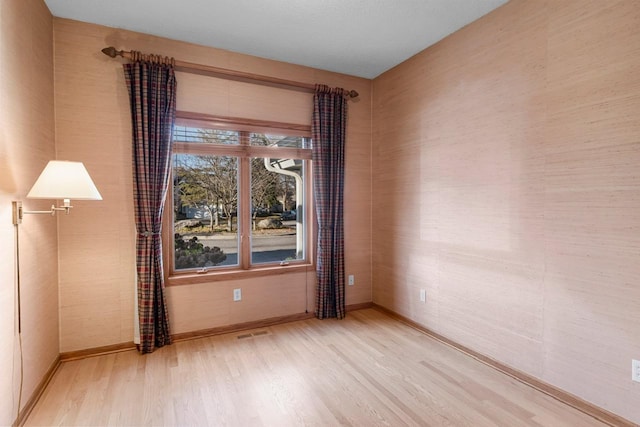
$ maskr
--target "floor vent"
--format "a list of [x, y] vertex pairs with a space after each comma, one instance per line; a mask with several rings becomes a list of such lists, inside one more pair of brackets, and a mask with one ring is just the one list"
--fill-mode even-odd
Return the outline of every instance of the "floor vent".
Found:
[[260, 336], [269, 335], [269, 331], [263, 330], [261, 331], [256, 331], [256, 332], [239, 335], [238, 334], [237, 339], [243, 339]]

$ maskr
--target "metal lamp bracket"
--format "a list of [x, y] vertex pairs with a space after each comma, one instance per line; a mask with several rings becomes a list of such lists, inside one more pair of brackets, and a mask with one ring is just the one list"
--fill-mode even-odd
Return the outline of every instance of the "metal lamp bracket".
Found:
[[47, 214], [53, 216], [55, 215], [56, 211], [65, 211], [66, 214], [69, 214], [71, 207], [69, 199], [64, 199], [63, 206], [59, 207], [52, 205], [50, 210], [42, 211], [24, 211], [21, 201], [12, 201], [12, 220], [14, 225], [21, 224], [24, 214]]

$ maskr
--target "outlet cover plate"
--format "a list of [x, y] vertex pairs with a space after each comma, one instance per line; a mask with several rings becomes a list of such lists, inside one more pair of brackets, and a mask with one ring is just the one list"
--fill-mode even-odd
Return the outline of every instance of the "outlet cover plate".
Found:
[[242, 297], [241, 290], [240, 288], [233, 290], [233, 301], [241, 301]]
[[426, 290], [424, 289], [420, 289], [420, 301], [422, 302], [426, 302]]
[[353, 286], [355, 281], [354, 280], [354, 275], [349, 275], [348, 278], [348, 284], [349, 286]]
[[632, 360], [632, 380], [638, 382], [640, 382], [640, 360], [634, 360], [636, 359]]

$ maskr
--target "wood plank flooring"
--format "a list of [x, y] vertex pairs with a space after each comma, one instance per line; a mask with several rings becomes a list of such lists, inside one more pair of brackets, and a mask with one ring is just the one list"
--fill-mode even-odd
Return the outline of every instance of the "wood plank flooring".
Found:
[[145, 356], [130, 351], [64, 362], [24, 425], [71, 425], [290, 426], [509, 426], [604, 426], [600, 422], [537, 391], [373, 309], [349, 312], [345, 320], [306, 320], [245, 332], [179, 342]]

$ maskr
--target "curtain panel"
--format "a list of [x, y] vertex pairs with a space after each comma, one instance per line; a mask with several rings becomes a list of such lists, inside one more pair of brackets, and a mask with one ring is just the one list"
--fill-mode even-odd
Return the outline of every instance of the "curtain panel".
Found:
[[314, 198], [318, 221], [317, 264], [316, 315], [319, 319], [330, 318], [342, 319], [345, 315], [344, 229], [343, 218], [344, 168], [344, 158], [347, 111], [346, 91], [339, 88], [330, 88], [324, 85], [317, 85], [313, 100], [312, 136], [313, 140], [313, 174]]
[[133, 143], [133, 185], [136, 231], [137, 229], [136, 246], [138, 316], [140, 334], [139, 352], [150, 353], [155, 349], [171, 343], [168, 313], [165, 296], [164, 285], [161, 234], [163, 209], [169, 180], [172, 149], [172, 131], [175, 120], [176, 102], [176, 81], [173, 67], [168, 64], [145, 61], [137, 61], [123, 66], [130, 100]]

